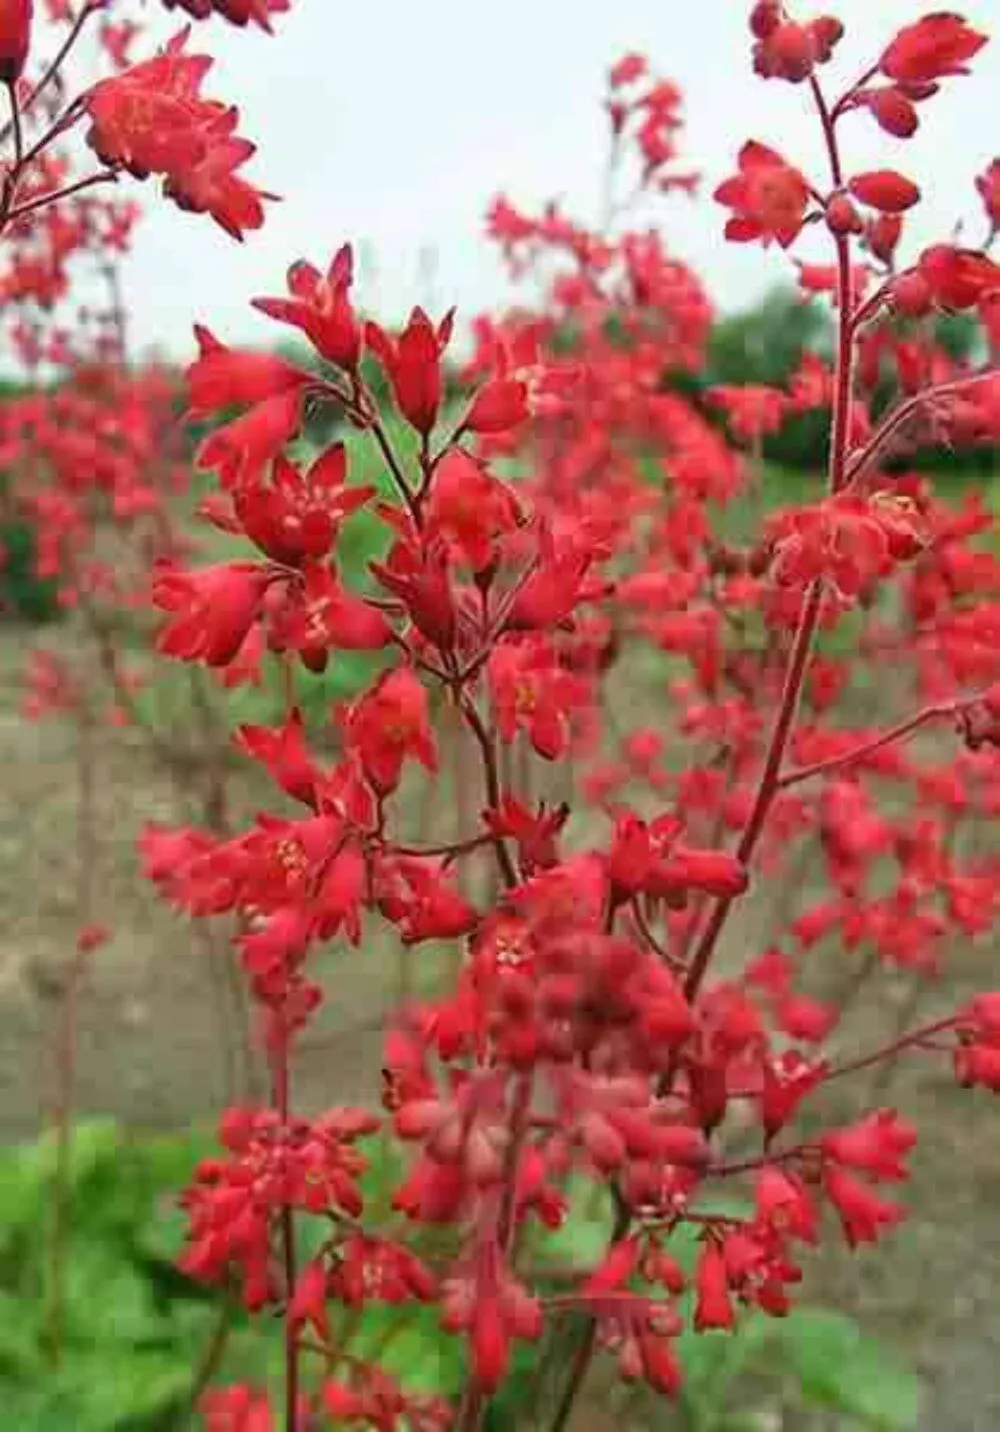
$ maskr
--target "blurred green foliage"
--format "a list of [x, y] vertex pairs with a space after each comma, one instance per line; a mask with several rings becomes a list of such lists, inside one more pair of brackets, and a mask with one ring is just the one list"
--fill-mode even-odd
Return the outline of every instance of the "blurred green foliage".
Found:
[[[73, 1132], [59, 1357], [52, 1356], [52, 1214], [57, 1158], [52, 1137], [0, 1151], [0, 1374], [5, 1426], [28, 1432], [177, 1432], [193, 1427], [193, 1402], [204, 1370], [211, 1364], [213, 1383], [246, 1380], [278, 1388], [283, 1364], [280, 1323], [248, 1316], [221, 1296], [190, 1282], [174, 1265], [185, 1223], [176, 1196], [213, 1144], [206, 1132], [136, 1136], [105, 1120], [79, 1124]], [[736, 1335], [684, 1333], [677, 1348], [687, 1379], [677, 1403], [631, 1395], [628, 1403], [637, 1425], [697, 1432], [752, 1432], [774, 1424], [773, 1409], [820, 1410], [838, 1415], [837, 1427], [865, 1432], [907, 1432], [917, 1424], [920, 1384], [846, 1316], [806, 1308], [781, 1321], [748, 1315]], [[459, 1340], [441, 1333], [434, 1308], [374, 1306], [351, 1327], [350, 1350], [356, 1358], [375, 1357], [413, 1392], [455, 1396], [462, 1386], [463, 1356]], [[562, 1231], [535, 1239], [539, 1271], [597, 1261], [605, 1248], [612, 1216], [605, 1190], [598, 1187]], [[537, 1409], [539, 1348], [520, 1349], [509, 1380], [491, 1412], [488, 1432], [524, 1432]], [[374, 1138], [364, 1188], [372, 1221], [388, 1218], [390, 1193], [400, 1173], [396, 1150]], [[698, 1252], [695, 1233], [684, 1229], [672, 1238], [671, 1249], [690, 1268]], [[303, 1257], [326, 1235], [318, 1220], [302, 1220]]]
[[37, 541], [35, 526], [26, 520], [13, 519], [0, 524], [0, 614], [29, 622], [40, 623], [54, 620], [60, 613], [55, 582], [38, 576], [36, 563]]

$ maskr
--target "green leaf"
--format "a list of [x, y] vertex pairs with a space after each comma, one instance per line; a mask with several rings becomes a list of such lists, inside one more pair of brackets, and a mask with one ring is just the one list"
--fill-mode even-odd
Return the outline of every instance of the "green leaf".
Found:
[[908, 1432], [917, 1425], [922, 1388], [916, 1375], [899, 1365], [879, 1342], [863, 1333], [855, 1322], [834, 1312], [802, 1309], [783, 1325], [783, 1339], [791, 1367], [797, 1377], [804, 1400], [848, 1414], [870, 1432]]
[[746, 1317], [735, 1333], [719, 1331], [698, 1333], [689, 1325], [678, 1340], [677, 1353], [685, 1377], [680, 1398], [693, 1429], [702, 1432], [729, 1424], [728, 1414], [733, 1403], [732, 1390], [737, 1379], [762, 1359], [775, 1334], [773, 1321], [762, 1316]]

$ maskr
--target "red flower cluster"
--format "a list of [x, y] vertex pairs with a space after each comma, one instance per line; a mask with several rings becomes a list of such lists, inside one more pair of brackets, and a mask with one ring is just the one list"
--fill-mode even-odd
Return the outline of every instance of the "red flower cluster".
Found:
[[[227, 823], [221, 762], [199, 827], [146, 830], [143, 867], [166, 899], [195, 919], [227, 916], [271, 1075], [272, 1102], [234, 1103], [221, 1122], [222, 1154], [199, 1165], [186, 1196], [185, 1271], [284, 1321], [287, 1422], [476, 1432], [520, 1341], [539, 1343], [570, 1312], [590, 1329], [560, 1400], [566, 1412], [591, 1355], [609, 1353], [623, 1378], [677, 1392], [682, 1331], [735, 1328], [745, 1308], [783, 1317], [829, 1212], [851, 1249], [896, 1227], [915, 1129], [886, 1107], [830, 1117], [826, 1084], [909, 1054], [952, 1066], [959, 1083], [1000, 1090], [1000, 996], [987, 994], [846, 1059], [826, 1047], [849, 1002], [815, 980], [816, 951], [861, 990], [866, 970], [886, 963], [924, 981], [946, 969], [949, 943], [984, 936], [1000, 917], [1000, 857], [986, 840], [958, 840], [964, 822], [994, 826], [1000, 799], [1000, 560], [978, 539], [992, 521], [983, 503], [945, 504], [899, 461], [918, 440], [989, 442], [1000, 430], [997, 375], [948, 353], [912, 320], [939, 310], [974, 311], [1000, 348], [1000, 269], [988, 252], [942, 243], [906, 259], [907, 218], [921, 191], [896, 167], [855, 172], [842, 151], [843, 117], [866, 108], [888, 133], [908, 137], [944, 77], [963, 73], [984, 39], [958, 15], [932, 13], [899, 33], [859, 84], [828, 98], [825, 65], [844, 36], [836, 17], [795, 20], [781, 0], [758, 0], [749, 15], [758, 73], [807, 86], [829, 161], [819, 177], [753, 140], [717, 192], [730, 240], [792, 247], [810, 225], [829, 257], [797, 265], [803, 293], [831, 296], [839, 318], [835, 353], [807, 352], [787, 384], [674, 388], [703, 371], [713, 311], [700, 282], [648, 227], [618, 232], [623, 215], [693, 181], [676, 168], [681, 95], [630, 53], [609, 72], [608, 224], [594, 227], [551, 205], [537, 218], [497, 200], [489, 224], [514, 270], [539, 270], [539, 307], [478, 324], [461, 405], [451, 402], [454, 315], [413, 310], [398, 332], [362, 318], [354, 302], [352, 249], [289, 268], [285, 294], [255, 300], [257, 310], [309, 340], [316, 366], [229, 347], [202, 326], [188, 378], [189, 415], [213, 423], [196, 460], [219, 484], [199, 515], [247, 551], [200, 567], [172, 523], [170, 496], [185, 476], [169, 445], [172, 392], [155, 374], [126, 373], [120, 319], [88, 345], [24, 319], [16, 342], [30, 360], [72, 363], [73, 383], [3, 407], [0, 454], [39, 530], [40, 566], [80, 608], [119, 720], [141, 721], [107, 610], [147, 598], [163, 613], [158, 649], [233, 684], [283, 672], [284, 716], [238, 727], [233, 744], [271, 780], [282, 804], [239, 829]], [[91, 144], [112, 173], [161, 174], [169, 196], [239, 234], [261, 222], [263, 196], [236, 175], [252, 148], [237, 135], [237, 112], [200, 96], [209, 63], [179, 37], [161, 54], [98, 84], [53, 123], [89, 115]], [[450, 972], [432, 997], [412, 998], [387, 1024], [382, 1108], [296, 1112], [289, 1067], [326, 992], [318, 952], [336, 940], [356, 962], [378, 928], [411, 964], [433, 945], [452, 945]], [[2, 281], [10, 302], [53, 305], [68, 288], [68, 258], [124, 248], [135, 215], [85, 196], [46, 142], [4, 189], [14, 259]], [[388, 1356], [355, 1356], [350, 1331], [369, 1310], [415, 1306], [465, 1343], [466, 1383], [454, 1405], [397, 1383]], [[760, 475], [725, 434], [758, 456], [789, 415], [830, 411], [826, 491], [760, 520], [752, 500], [724, 511]], [[295, 684], [352, 651], [378, 653], [378, 668], [333, 711], [332, 731], [313, 733]], [[602, 1250], [583, 1267], [527, 1255], [610, 1187]], [[88, 686], [73, 664], [38, 654], [28, 708], [94, 719]], [[217, 1432], [272, 1432], [279, 1421], [265, 1392], [244, 1386], [208, 1394], [203, 1414]], [[880, 697], [923, 703], [892, 723], [852, 725], [851, 680], [859, 662], [901, 675]], [[749, 886], [780, 891], [777, 927], [750, 950], [717, 958]], [[168, 0], [168, 7], [267, 29], [283, 0]], [[400, 1159], [384, 1159], [385, 1207], [374, 1208], [365, 1184], [376, 1129]], [[409, 839], [408, 822], [445, 787], [454, 821]], [[128, 565], [97, 556], [108, 509], [133, 544]], [[352, 569], [349, 538], [358, 513], [381, 538], [377, 558]], [[341, 422], [343, 439], [290, 450], [317, 413]], [[20, 6], [0, 65], [22, 69], [30, 7]], [[1000, 208], [994, 164], [977, 180], [992, 235]], [[110, 930], [92, 911], [77, 922], [82, 959]], [[355, 480], [365, 442], [383, 465], [378, 488]], [[103, 39], [116, 64], [137, 38], [124, 21]], [[744, 1208], [721, 1213], [718, 1194], [739, 1187]]]
[[135, 65], [113, 78], [99, 81], [87, 95], [86, 108], [91, 122], [87, 140], [103, 163], [113, 168], [123, 168], [141, 180], [154, 173], [164, 177], [164, 193], [184, 209], [208, 213], [233, 237], [242, 238], [244, 231], [259, 228], [264, 221], [263, 199], [271, 197], [247, 183], [236, 172], [254, 155], [255, 145], [237, 135], [238, 110], [200, 96], [201, 86], [213, 62], [209, 57], [186, 53], [187, 32], [180, 33], [158, 57]]

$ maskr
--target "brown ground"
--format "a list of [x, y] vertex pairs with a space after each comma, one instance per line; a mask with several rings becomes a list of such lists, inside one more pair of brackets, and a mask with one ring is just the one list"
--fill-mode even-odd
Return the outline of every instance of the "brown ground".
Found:
[[[826, 1259], [811, 1285], [810, 1292], [858, 1316], [928, 1378], [924, 1432], [992, 1432], [1000, 1421], [1000, 1103], [984, 1095], [957, 1092], [946, 1072], [920, 1063], [900, 1068], [889, 1093], [926, 1131], [917, 1160], [914, 1219], [878, 1253]], [[183, 922], [163, 909], [137, 875], [133, 838], [143, 819], [175, 820], [169, 788], [133, 736], [118, 734], [100, 739], [98, 792], [99, 872], [96, 917], [114, 923], [114, 940], [97, 957], [80, 999], [78, 1101], [80, 1112], [113, 1114], [141, 1126], [168, 1126], [216, 1112], [234, 1073], [217, 1037], [219, 1001], [227, 997], [216, 965]], [[0, 768], [4, 772], [0, 822], [0, 907], [7, 913], [0, 935], [0, 1130], [6, 1137], [31, 1136], [47, 1103], [59, 981], [71, 955], [75, 917], [74, 768], [69, 732], [58, 722], [29, 727], [17, 713], [16, 654], [25, 634], [0, 630]], [[378, 1020], [397, 973], [393, 958], [347, 952], [351, 978], [337, 980], [338, 1005], [329, 1011], [297, 1074], [300, 1096], [309, 1104], [362, 1098], [373, 1086], [379, 1055]], [[998, 985], [996, 948], [958, 952], [959, 973], [949, 980], [946, 997], [953, 1004], [957, 985]], [[851, 1029], [859, 1049], [891, 1027], [908, 995], [906, 983], [883, 981], [879, 1016]], [[55, 641], [73, 640], [66, 628]], [[254, 793], [243, 791], [250, 810]]]

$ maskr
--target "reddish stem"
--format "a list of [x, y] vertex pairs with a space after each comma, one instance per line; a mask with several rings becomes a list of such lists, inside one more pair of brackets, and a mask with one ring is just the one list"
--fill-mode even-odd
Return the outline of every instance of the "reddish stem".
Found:
[[914, 716], [894, 726], [876, 738], [860, 744], [844, 754], [802, 767], [791, 769], [778, 778], [778, 788], [783, 790], [813, 777], [850, 766], [881, 749], [895, 743], [934, 720], [956, 716], [968, 703], [963, 700], [925, 707]]
[[[484, 724], [471, 698], [463, 696], [459, 706], [480, 749], [483, 764], [488, 804], [493, 809], [497, 809], [501, 801], [501, 788], [494, 741]], [[512, 888], [518, 884], [518, 876], [503, 838], [497, 835], [492, 841], [501, 873], [508, 888]]]
[[938, 1034], [954, 1029], [957, 1023], [956, 1017], [952, 1016], [904, 1035], [881, 1049], [871, 1054], [833, 1068], [824, 1076], [823, 1083], [859, 1072], [892, 1058], [909, 1048], [917, 1047]]

